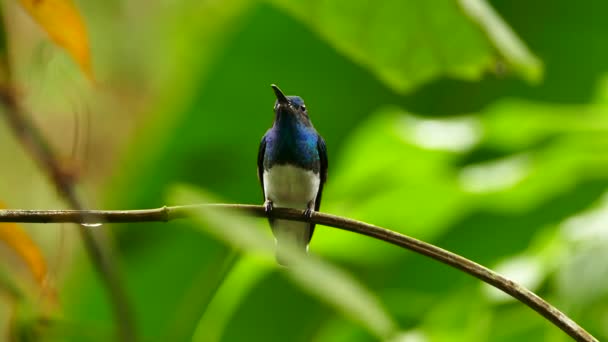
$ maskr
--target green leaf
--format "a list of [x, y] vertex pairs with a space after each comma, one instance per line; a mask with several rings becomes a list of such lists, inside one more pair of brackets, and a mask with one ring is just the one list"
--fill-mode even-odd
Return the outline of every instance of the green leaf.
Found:
[[344, 0], [309, 1], [303, 0], [270, 0], [276, 5], [282, 8], [309, 26], [343, 54], [369, 69], [380, 79], [399, 92], [406, 92], [435, 78], [445, 76], [469, 80], [478, 80], [486, 71], [494, 69], [498, 61], [505, 60], [508, 65], [513, 65], [516, 71], [528, 79], [537, 80], [541, 73], [540, 62], [530, 54], [524, 45], [489, 7], [484, 2], [464, 2], [463, 6], [470, 16], [465, 15], [455, 0], [437, 0], [433, 1], [417, 0], [356, 1]]
[[[303, 289], [316, 296], [351, 319], [358, 322], [370, 332], [380, 338], [386, 338], [392, 335], [395, 329], [395, 324], [387, 314], [373, 294], [364, 288], [349, 275], [335, 267], [313, 256], [307, 256], [300, 253], [295, 249], [286, 249], [285, 258], [291, 266], [285, 269], [289, 277]], [[258, 228], [256, 223], [241, 217], [234, 212], [202, 207], [193, 211], [192, 216], [199, 224], [198, 226], [206, 232], [234, 247], [249, 253], [266, 255], [270, 260], [274, 253], [274, 246], [269, 234], [262, 233]], [[177, 187], [172, 192], [171, 203], [208, 203], [212, 202], [208, 196], [185, 187]]]
[[245, 297], [261, 279], [268, 274], [271, 269], [270, 265], [266, 260], [247, 255], [239, 260], [225, 279], [218, 291], [209, 304], [198, 324], [194, 334], [193, 341], [208, 342], [221, 341], [223, 333], [232, 317]]
[[[608, 171], [608, 160], [603, 153], [608, 147], [608, 141], [605, 137], [608, 132], [608, 121], [605, 115], [605, 108], [591, 105], [585, 106], [566, 106], [515, 100], [497, 102], [482, 113], [484, 139], [479, 146], [498, 151], [504, 156], [466, 165], [459, 173], [460, 183], [467, 192], [475, 193], [479, 206], [495, 209], [525, 211], [542, 203], [551, 197], [572, 189], [583, 182], [592, 180]], [[495, 187], [490, 183], [499, 178], [504, 182], [499, 186]]]

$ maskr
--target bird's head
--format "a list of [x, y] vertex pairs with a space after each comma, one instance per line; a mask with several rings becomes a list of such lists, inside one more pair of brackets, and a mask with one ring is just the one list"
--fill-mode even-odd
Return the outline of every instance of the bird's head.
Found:
[[274, 110], [277, 118], [284, 117], [291, 117], [306, 124], [307, 126], [311, 125], [306, 106], [302, 98], [295, 96], [285, 96], [281, 90], [274, 84], [271, 85], [277, 99], [275, 103]]

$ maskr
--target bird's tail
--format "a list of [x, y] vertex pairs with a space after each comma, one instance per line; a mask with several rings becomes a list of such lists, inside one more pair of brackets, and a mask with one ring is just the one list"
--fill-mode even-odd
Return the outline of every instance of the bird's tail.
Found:
[[298, 222], [285, 220], [274, 220], [271, 227], [276, 240], [276, 259], [279, 264], [283, 266], [289, 266], [294, 256], [298, 253], [306, 255], [308, 251], [308, 246], [310, 239], [311, 228], [309, 223]]

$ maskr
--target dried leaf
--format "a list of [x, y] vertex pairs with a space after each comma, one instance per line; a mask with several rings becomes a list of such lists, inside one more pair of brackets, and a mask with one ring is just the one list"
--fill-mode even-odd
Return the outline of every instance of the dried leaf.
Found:
[[93, 73], [91, 63], [88, 39], [85, 25], [78, 11], [74, 5], [70, 0], [20, 0], [20, 2], [27, 11], [42, 27], [56, 44], [66, 49], [70, 55], [74, 58], [86, 75], [93, 80]]
[[[23, 229], [18, 225], [14, 223], [0, 223], [0, 241], [3, 242], [19, 256], [25, 262], [37, 283], [42, 287], [44, 283], [47, 273], [47, 268], [44, 256], [41, 251], [35, 243]], [[0, 202], [0, 209], [5, 207]]]

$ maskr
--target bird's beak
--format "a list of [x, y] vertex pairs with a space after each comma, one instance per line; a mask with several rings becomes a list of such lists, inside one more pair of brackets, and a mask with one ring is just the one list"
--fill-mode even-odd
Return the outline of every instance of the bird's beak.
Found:
[[287, 98], [279, 88], [274, 84], [271, 85], [271, 86], [274, 92], [278, 102], [281, 105], [289, 105], [289, 101]]

